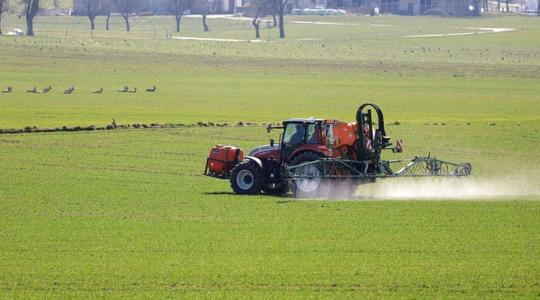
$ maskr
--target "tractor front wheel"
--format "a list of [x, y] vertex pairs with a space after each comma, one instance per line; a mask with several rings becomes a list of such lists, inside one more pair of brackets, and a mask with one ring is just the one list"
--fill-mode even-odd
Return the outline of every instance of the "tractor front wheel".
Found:
[[257, 163], [251, 160], [244, 160], [232, 169], [230, 179], [231, 186], [235, 193], [240, 194], [257, 194], [261, 192], [261, 180], [262, 174], [261, 169]]

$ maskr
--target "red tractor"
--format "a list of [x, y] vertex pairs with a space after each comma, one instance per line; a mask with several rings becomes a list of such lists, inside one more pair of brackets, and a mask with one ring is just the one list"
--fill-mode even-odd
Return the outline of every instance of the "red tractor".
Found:
[[[346, 123], [335, 120], [327, 120], [310, 118], [302, 119], [291, 119], [284, 121], [281, 126], [268, 126], [267, 131], [274, 129], [283, 129], [278, 145], [271, 139], [270, 144], [254, 148], [244, 157], [243, 149], [232, 146], [217, 145], [212, 148], [205, 167], [204, 175], [224, 179], [229, 179], [234, 192], [240, 194], [257, 194], [263, 192], [267, 194], [284, 194], [291, 188], [293, 194], [308, 197], [319, 196], [324, 182], [342, 183], [346, 181], [371, 182], [378, 178], [404, 176], [469, 176], [472, 168], [468, 163], [458, 164], [439, 160], [433, 157], [416, 157], [395, 173], [390, 165], [404, 161], [386, 161], [381, 159], [381, 152], [386, 149], [402, 153], [402, 143], [399, 139], [394, 148], [385, 132], [384, 119], [381, 109], [376, 104], [366, 103], [358, 108], [355, 122]], [[372, 118], [372, 108], [377, 116], [376, 121]]]

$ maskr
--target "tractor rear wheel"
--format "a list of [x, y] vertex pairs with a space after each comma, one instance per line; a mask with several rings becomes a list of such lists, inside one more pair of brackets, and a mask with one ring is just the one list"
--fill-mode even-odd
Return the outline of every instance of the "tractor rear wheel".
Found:
[[255, 162], [251, 160], [244, 160], [232, 169], [230, 179], [231, 186], [235, 193], [240, 194], [257, 194], [261, 192], [262, 171], [259, 165]]

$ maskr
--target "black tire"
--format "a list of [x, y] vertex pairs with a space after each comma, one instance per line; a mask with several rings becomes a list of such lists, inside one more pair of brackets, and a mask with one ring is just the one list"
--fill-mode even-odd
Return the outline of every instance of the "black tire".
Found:
[[258, 164], [251, 160], [244, 160], [232, 169], [230, 179], [231, 186], [234, 192], [238, 194], [259, 194], [261, 191], [262, 171]]
[[[298, 198], [327, 198], [328, 196], [326, 192], [328, 189], [324, 187], [325, 184], [321, 178], [317, 179], [317, 175], [312, 179], [303, 179], [310, 185], [309, 189], [302, 189], [303, 183], [302, 179], [297, 179], [292, 182], [291, 189], [294, 196]], [[314, 152], [305, 152], [299, 154], [291, 160], [291, 165], [298, 165], [306, 162], [315, 161], [321, 159], [322, 157], [321, 155]], [[320, 174], [321, 170], [314, 166], [313, 165], [314, 170]]]

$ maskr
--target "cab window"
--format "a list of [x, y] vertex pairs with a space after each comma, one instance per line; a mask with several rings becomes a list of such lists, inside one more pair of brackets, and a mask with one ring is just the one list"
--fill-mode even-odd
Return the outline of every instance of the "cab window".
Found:
[[321, 134], [320, 125], [318, 124], [309, 124], [307, 127], [307, 143], [312, 144], [319, 144], [320, 142], [320, 132]]
[[305, 128], [303, 124], [296, 123], [289, 123], [291, 124], [287, 124], [284, 134], [283, 141], [286, 145], [296, 145], [303, 144], [304, 142], [305, 132]]

